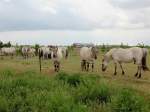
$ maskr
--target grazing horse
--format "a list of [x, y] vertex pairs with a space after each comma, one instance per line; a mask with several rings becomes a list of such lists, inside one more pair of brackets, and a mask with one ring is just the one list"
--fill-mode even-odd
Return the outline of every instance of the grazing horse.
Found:
[[4, 47], [2, 48], [1, 49], [1, 53], [2, 55], [11, 56], [13, 57], [16, 53], [16, 48], [14, 47]]
[[59, 47], [59, 49], [61, 49], [63, 55], [67, 60], [69, 53], [68, 48], [66, 47]]
[[94, 58], [96, 61], [97, 57], [97, 49], [94, 47], [82, 47], [80, 50], [81, 65], [82, 72], [84, 70], [88, 71], [90, 66], [91, 63], [92, 72], [94, 68]]
[[30, 51], [31, 48], [27, 46], [23, 46], [25, 47], [22, 47], [21, 52], [22, 52], [22, 56], [26, 59], [29, 57]]
[[105, 71], [107, 68], [108, 63], [109, 63], [112, 59], [115, 65], [115, 70], [114, 75], [118, 74], [117, 73], [117, 64], [118, 62], [122, 70], [122, 74], [125, 74], [124, 69], [123, 71], [122, 63], [130, 63], [134, 61], [134, 63], [138, 66], [137, 73], [136, 72], [135, 77], [141, 78], [141, 70], [143, 69], [144, 71], [149, 70], [146, 64], [146, 60], [148, 51], [146, 48], [132, 47], [134, 48], [129, 48], [125, 49], [121, 48], [114, 48], [112, 49], [104, 55], [104, 58], [102, 62], [102, 71]]
[[[51, 52], [51, 57], [53, 61], [54, 67], [54, 69], [57, 73], [60, 69], [60, 63], [63, 57], [65, 57], [67, 60], [68, 54], [68, 49], [65, 49], [65, 50], [61, 47], [51, 47], [53, 48], [49, 48]], [[43, 55], [43, 50], [40, 49], [39, 52], [39, 56], [40, 70], [41, 72], [41, 58]]]
[[63, 57], [65, 57], [66, 60], [68, 57], [68, 49], [65, 47], [54, 47], [52, 50], [52, 55], [51, 56], [53, 61], [54, 67], [54, 69], [57, 73], [60, 69], [60, 64]]

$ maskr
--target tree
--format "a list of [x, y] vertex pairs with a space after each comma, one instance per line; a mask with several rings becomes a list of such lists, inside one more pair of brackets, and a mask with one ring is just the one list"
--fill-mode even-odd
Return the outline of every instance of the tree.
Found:
[[0, 48], [4, 47], [3, 46], [3, 42], [1, 40], [0, 42]]
[[39, 44], [35, 44], [35, 47], [34, 47], [36, 51], [35, 53], [37, 57], [38, 54], [38, 50], [40, 46]]

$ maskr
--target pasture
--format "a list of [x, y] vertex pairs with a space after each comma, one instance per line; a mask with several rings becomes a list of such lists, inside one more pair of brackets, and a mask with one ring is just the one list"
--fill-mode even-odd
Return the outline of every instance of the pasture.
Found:
[[[125, 71], [125, 75], [121, 75], [121, 70], [122, 69], [118, 68], [118, 73], [115, 77], [113, 74], [114, 72], [114, 68], [113, 63], [110, 64], [106, 72], [102, 72], [101, 68], [102, 60], [102, 56], [105, 54], [100, 51], [99, 49], [99, 53], [98, 58], [95, 62], [95, 65], [94, 72], [82, 72], [80, 66], [80, 59], [79, 54], [78, 52], [74, 50], [69, 53], [69, 57], [67, 60], [63, 59], [61, 63], [61, 69], [60, 74], [66, 72], [64, 73], [71, 74], [78, 74], [82, 77], [95, 77], [99, 79], [100, 76], [100, 80], [97, 82], [102, 82], [109, 87], [111, 91], [110, 93], [115, 94], [116, 96], [117, 92], [115, 91], [121, 91], [122, 88], [128, 88], [133, 90], [138, 96], [143, 97], [140, 99], [144, 98], [145, 103], [145, 107], [148, 111], [150, 108], [150, 101], [149, 103], [150, 97], [150, 72], [145, 72], [142, 74], [142, 78], [140, 79], [135, 78], [134, 76], [135, 72], [136, 74], [137, 66], [132, 63], [128, 64], [123, 64], [124, 69]], [[36, 86], [36, 84], [41, 87], [47, 96], [49, 90], [52, 88], [47, 85], [53, 85], [50, 81], [55, 78], [58, 74], [54, 71], [53, 64], [51, 60], [42, 60], [42, 73], [40, 73], [39, 68], [39, 62], [38, 57], [34, 57], [29, 59], [23, 59], [22, 57], [18, 56], [12, 59], [9, 57], [4, 57], [0, 59], [0, 71], [2, 75], [0, 79], [3, 79], [4, 79], [4, 83], [2, 80], [1, 81], [0, 83], [7, 84], [7, 77], [10, 82], [18, 77], [25, 81], [30, 81], [30, 80], [34, 82], [33, 85]], [[66, 101], [66, 105], [63, 106], [67, 108], [66, 110], [57, 110], [54, 112], [69, 112], [69, 109], [66, 107], [71, 101], [73, 106], [73, 111], [76, 112], [88, 112], [86, 111], [95, 112], [111, 112], [110, 105], [112, 104], [105, 105], [104, 107], [101, 105], [102, 106], [94, 107], [98, 105], [94, 103], [96, 102], [91, 102], [92, 104], [91, 103], [88, 109], [88, 105], [83, 103], [79, 102], [75, 105], [74, 106], [74, 101], [72, 101], [72, 99], [64, 97], [63, 101], [60, 101], [61, 102]], [[55, 91], [58, 95], [60, 91], [62, 96], [68, 95], [68, 97], [72, 97], [72, 92], [76, 91], [80, 88], [77, 88], [77, 90], [72, 87], [68, 87], [68, 85], [66, 85], [62, 87], [58, 84], [61, 87], [56, 87]], [[34, 93], [30, 96], [32, 100], [35, 94], [35, 96], [35, 98], [39, 96], [39, 102], [42, 101], [46, 101], [46, 105], [50, 105], [50, 104], [46, 98], [45, 96], [45, 100], [41, 100], [42, 96], [42, 90], [37, 91], [37, 93], [35, 89], [36, 94]], [[31, 110], [14, 110], [14, 112], [21, 111], [35, 111], [44, 112], [48, 111], [48, 107], [43, 108], [43, 110], [36, 110], [37, 105], [33, 103]], [[148, 55], [148, 65], [150, 68], [150, 55]], [[49, 96], [48, 99], [52, 99], [56, 103], [60, 102], [59, 101], [59, 97], [57, 102]], [[58, 81], [54, 81], [54, 85], [57, 86]], [[42, 103], [37, 106], [41, 106], [44, 105], [44, 102], [40, 102]], [[11, 76], [4, 77], [5, 73], [6, 70], [6, 75], [10, 75]], [[0, 107], [1, 109], [4, 105], [0, 103]], [[140, 111], [136, 111], [139, 112], [146, 112], [142, 110]], [[14, 92], [19, 91], [17, 88]], [[79, 91], [77, 94], [83, 93]], [[96, 86], [99, 87], [98, 85], [101, 85], [101, 83]], [[115, 92], [112, 92], [114, 88]], [[30, 86], [32, 89], [32, 84]], [[129, 91], [129, 95], [133, 93], [130, 93]], [[119, 111], [117, 112], [123, 112], [121, 111], [117, 110]], [[31, 80], [30, 77], [30, 73], [31, 75]], [[147, 104], [149, 107], [146, 107]], [[8, 83], [8, 87], [10, 86]], [[6, 107], [8, 106], [6, 103]], [[96, 83], [93, 84], [96, 85]], [[45, 85], [44, 83], [45, 80]], [[124, 111], [127, 112], [129, 111]], [[38, 84], [39, 81], [39, 85]]]

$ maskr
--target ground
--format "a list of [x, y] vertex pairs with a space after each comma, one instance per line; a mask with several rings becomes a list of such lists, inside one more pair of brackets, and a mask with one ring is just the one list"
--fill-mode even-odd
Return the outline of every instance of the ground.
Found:
[[[150, 97], [150, 72], [143, 72], [142, 74], [142, 78], [140, 79], [135, 78], [134, 75], [135, 74], [137, 70], [137, 66], [133, 63], [127, 64], [123, 64], [123, 66], [125, 71], [125, 75], [123, 75], [121, 74], [121, 70], [118, 66], [118, 74], [115, 76], [113, 75], [114, 69], [113, 63], [110, 63], [106, 72], [102, 72], [101, 67], [102, 62], [102, 58], [104, 54], [100, 50], [98, 57], [98, 59], [94, 62], [96, 63], [95, 66], [94, 72], [82, 72], [80, 66], [80, 60], [79, 53], [75, 51], [71, 51], [67, 60], [66, 59], [62, 60], [61, 65], [61, 71], [64, 71], [68, 73], [90, 73], [99, 75], [105, 79], [108, 83], [114, 83], [123, 87], [126, 86], [132, 87], [134, 89], [138, 91], [143, 95]], [[28, 70], [34, 71], [38, 73], [39, 73], [39, 62], [38, 57], [34, 57], [26, 60], [27, 59], [24, 59], [20, 56], [19, 56], [12, 58], [8, 57], [4, 57], [0, 59], [0, 71], [7, 69], [12, 69], [18, 73]], [[51, 60], [43, 60], [42, 63], [42, 74], [49, 75], [47, 76], [52, 76], [56, 74], [53, 69], [53, 64]], [[148, 55], [147, 61], [148, 63], [149, 68], [150, 66], [150, 55]]]

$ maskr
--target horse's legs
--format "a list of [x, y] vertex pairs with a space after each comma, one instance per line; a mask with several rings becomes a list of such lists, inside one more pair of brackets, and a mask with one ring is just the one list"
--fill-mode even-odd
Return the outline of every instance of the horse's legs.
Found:
[[115, 70], [114, 75], [118, 74], [117, 73], [117, 63], [113, 63], [115, 64]]
[[92, 63], [92, 73], [94, 68], [94, 63]]
[[85, 63], [87, 64], [87, 71], [89, 71], [89, 62]]
[[58, 73], [60, 70], [60, 61], [58, 64]]
[[139, 67], [138, 65], [137, 74], [136, 72], [135, 77], [137, 77], [139, 72]]
[[134, 64], [136, 64], [136, 60], [137, 59], [133, 58]]
[[122, 70], [122, 75], [126, 74], [125, 73], [124, 71], [121, 63], [119, 63]]
[[141, 78], [141, 74], [142, 66], [139, 66], [139, 74], [138, 78]]

